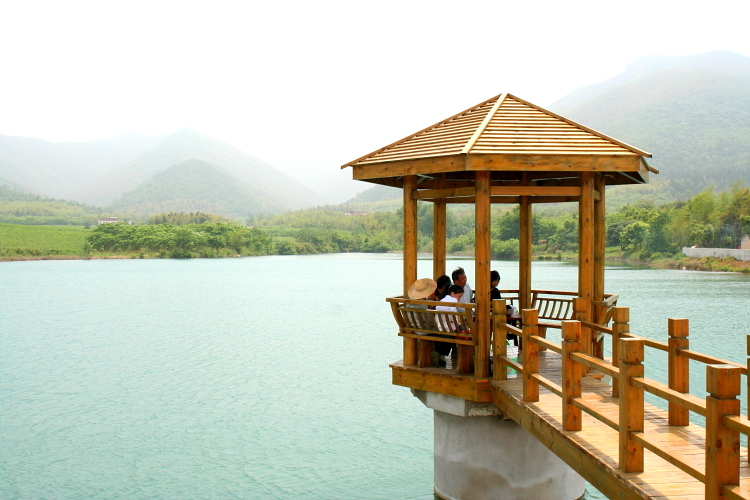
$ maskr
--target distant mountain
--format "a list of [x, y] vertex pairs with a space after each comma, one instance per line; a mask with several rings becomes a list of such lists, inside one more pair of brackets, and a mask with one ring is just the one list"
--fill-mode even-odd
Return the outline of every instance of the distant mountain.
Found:
[[40, 139], [0, 135], [0, 178], [15, 188], [37, 193], [56, 198], [74, 199], [75, 193], [114, 168], [135, 158], [154, 146], [162, 138], [149, 136], [140, 132], [127, 132], [116, 137], [80, 143], [67, 142], [51, 143]]
[[107, 208], [112, 211], [130, 212], [142, 215], [173, 211], [221, 214], [235, 218], [243, 218], [250, 214], [280, 212], [284, 207], [268, 201], [263, 201], [264, 195], [226, 171], [199, 160], [189, 160], [165, 170], [153, 176], [136, 188], [123, 194], [110, 204]]
[[[652, 56], [640, 59], [628, 66], [624, 72], [606, 81], [577, 90], [549, 106], [550, 110], [652, 153], [651, 165], [660, 170], [660, 174], [651, 177], [659, 192], [643, 188], [629, 191], [669, 198], [687, 198], [711, 185], [723, 190], [738, 181], [750, 181], [750, 57], [726, 51], [715, 51], [693, 56], [670, 57]], [[613, 187], [614, 195], [626, 189]]]
[[308, 207], [323, 202], [318, 195], [295, 181], [270, 165], [228, 144], [191, 129], [182, 129], [164, 138], [161, 142], [138, 157], [114, 170], [76, 194], [75, 199], [79, 199], [88, 203], [106, 205], [117, 197], [139, 186], [150, 178], [174, 166], [189, 160], [199, 160], [223, 170], [240, 181], [252, 187], [259, 197], [257, 201], [259, 205], [276, 206], [281, 210]]
[[[197, 206], [224, 206], [228, 211], [217, 214], [246, 217], [248, 210], [276, 212], [307, 207], [324, 203], [321, 196], [268, 164], [228, 144], [191, 129], [184, 129], [165, 136], [151, 136], [138, 132], [131, 132], [112, 138], [80, 143], [52, 143], [38, 139], [0, 135], [0, 185], [7, 185], [19, 191], [102, 206], [137, 207], [140, 214], [148, 206], [160, 207], [159, 211], [178, 211], [184, 209], [167, 203], [175, 198], [175, 192], [196, 194], [196, 199], [180, 198], [180, 207]], [[183, 165], [192, 160], [203, 162], [203, 167], [189, 169]], [[186, 174], [186, 179], [178, 182], [174, 177], [175, 172]], [[205, 191], [207, 185], [219, 191], [210, 196]], [[173, 191], [158, 193], [157, 187], [169, 187]], [[190, 179], [201, 185], [188, 186]], [[225, 203], [217, 203], [220, 197], [226, 197]], [[237, 199], [240, 195], [246, 198], [242, 203]]]

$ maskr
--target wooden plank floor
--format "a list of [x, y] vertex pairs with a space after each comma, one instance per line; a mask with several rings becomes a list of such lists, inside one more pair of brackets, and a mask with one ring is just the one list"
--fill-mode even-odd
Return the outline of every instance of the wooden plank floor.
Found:
[[[520, 377], [504, 381], [492, 381], [493, 402], [510, 417], [534, 435], [588, 481], [610, 498], [696, 499], [705, 497], [704, 484], [646, 449], [644, 459], [644, 473], [624, 473], [618, 468], [619, 436], [616, 430], [583, 412], [582, 431], [563, 431], [562, 426], [562, 399], [540, 386], [539, 402], [523, 403]], [[667, 412], [646, 403], [644, 428], [647, 439], [660, 443], [661, 447], [681, 456], [699, 471], [704, 472], [705, 457], [704, 444], [706, 431], [695, 423], [685, 427], [671, 427], [667, 425]], [[596, 378], [585, 377], [582, 382], [584, 399], [614, 421], [618, 422], [619, 412], [616, 399], [611, 398], [611, 386]], [[550, 351], [539, 353], [539, 373], [557, 384], [561, 384], [561, 356]], [[747, 460], [747, 449], [741, 450], [741, 489], [746, 497], [750, 492], [750, 471]]]

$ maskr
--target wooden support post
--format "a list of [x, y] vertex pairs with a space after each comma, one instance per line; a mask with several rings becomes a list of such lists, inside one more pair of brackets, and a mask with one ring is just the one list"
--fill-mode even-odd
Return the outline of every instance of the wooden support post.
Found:
[[529, 337], [537, 334], [538, 322], [538, 311], [535, 309], [524, 309], [522, 312], [522, 321], [523, 325], [522, 329], [523, 377], [523, 400], [526, 402], [534, 402], [539, 400], [539, 383], [530, 376], [538, 373], [538, 344], [529, 340]]
[[519, 236], [519, 307], [521, 310], [531, 308], [531, 275], [532, 253], [532, 206], [528, 196], [522, 196], [520, 205]]
[[561, 321], [563, 341], [562, 346], [563, 353], [562, 357], [563, 393], [563, 429], [567, 431], [579, 431], [582, 427], [582, 418], [581, 409], [577, 407], [573, 404], [573, 398], [579, 398], [582, 394], [581, 379], [583, 371], [581, 364], [570, 358], [571, 353], [580, 352], [581, 348], [581, 324], [577, 321]]
[[710, 500], [723, 499], [721, 492], [722, 486], [728, 485], [739, 485], [740, 449], [740, 436], [738, 431], [728, 428], [724, 423], [723, 416], [737, 416], [740, 412], [740, 402], [737, 398], [740, 392], [741, 368], [730, 365], [708, 365], [706, 379], [707, 390], [709, 394], [706, 398], [706, 440], [705, 499]]
[[[620, 348], [620, 339], [622, 335], [630, 332], [629, 327], [629, 308], [623, 307], [615, 307], [613, 312], [612, 355], [612, 362], [615, 367], [619, 368], [620, 364], [620, 356], [619, 352]], [[620, 390], [619, 381], [612, 381], [612, 396], [616, 398], [620, 395]]]
[[[579, 237], [578, 288], [579, 296], [587, 301], [588, 306], [583, 320], [591, 322], [592, 316], [591, 305], [594, 299], [593, 293], [594, 289], [594, 178], [593, 172], [582, 172], [581, 177], [581, 194], [579, 202]], [[590, 347], [584, 346], [585, 353], [592, 354]]]
[[[573, 299], [574, 318], [578, 321], [588, 321], [588, 312], [591, 306], [591, 302], [583, 298], [578, 297]], [[592, 332], [590, 328], [582, 327], [581, 334], [582, 348], [582, 352], [591, 355], [592, 353]]]
[[[403, 285], [403, 292], [405, 297], [407, 296], [408, 288], [417, 278], [417, 200], [415, 196], [415, 192], [417, 187], [417, 177], [414, 175], [404, 176], [403, 186], [404, 208], [404, 212]], [[417, 363], [417, 343], [415, 339], [408, 338], [404, 338], [404, 354], [403, 361], [405, 365], [413, 365]]]
[[[748, 335], [746, 342], [746, 352], [749, 357], [746, 363], [748, 376], [746, 376], [746, 380], [747, 388], [746, 398], [750, 396], [750, 335]], [[750, 441], [748, 444], [748, 459], [750, 462]], [[750, 418], [750, 401], [748, 401], [748, 415]]]
[[[600, 172], [594, 175], [594, 191], [600, 195], [594, 199], [594, 215], [593, 219], [594, 225], [593, 246], [593, 302], [595, 305], [592, 312], [592, 317], [598, 320], [602, 315], [604, 307], [602, 303], [604, 299], [605, 278], [604, 273], [604, 263], [606, 243], [606, 233], [605, 190], [606, 179]], [[599, 341], [595, 341], [594, 350], [594, 355], [603, 360], [604, 354], [604, 336], [602, 335]]]
[[619, 465], [623, 472], [642, 472], [644, 464], [643, 446], [632, 439], [632, 433], [644, 431], [644, 389], [635, 387], [631, 383], [631, 379], [637, 377], [643, 377], [644, 373], [643, 361], [644, 349], [644, 344], [642, 339], [625, 338], [620, 340], [620, 364], [619, 433]]
[[493, 365], [493, 380], [507, 380], [507, 366], [502, 358], [507, 355], [507, 332], [505, 328], [506, 322], [506, 301], [503, 299], [492, 301], [493, 342], [493, 356], [494, 360]]
[[490, 191], [491, 171], [477, 171], [475, 175], [475, 281], [474, 285], [475, 289], [475, 352], [474, 375], [478, 377], [489, 377], [490, 373], [489, 364], [490, 335], [490, 271], [491, 249], [491, 202]]
[[[446, 224], [447, 220], [446, 213], [446, 204], [445, 200], [434, 201], [433, 210], [433, 279], [437, 280], [438, 277], [445, 275], [446, 269]], [[438, 188], [443, 188], [445, 185], [445, 173], [438, 184]]]
[[[682, 319], [668, 318], [668, 331], [669, 335], [668, 344], [668, 380], [669, 388], [682, 393], [689, 393], [689, 359], [681, 355], [680, 350], [685, 349], [689, 349], [689, 341], [688, 337], [689, 329], [688, 319]], [[669, 402], [669, 410], [668, 417], [669, 425], [678, 426], [684, 426], [689, 425], [689, 410], [677, 404]]]
[[436, 279], [446, 273], [446, 201], [435, 201], [433, 208], [433, 279]]

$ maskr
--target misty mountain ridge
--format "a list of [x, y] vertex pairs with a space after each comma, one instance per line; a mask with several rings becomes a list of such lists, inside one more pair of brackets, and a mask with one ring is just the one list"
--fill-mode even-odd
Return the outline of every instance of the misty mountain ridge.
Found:
[[[199, 185], [191, 189], [183, 182], [154, 177], [170, 170], [172, 176], [190, 172], [189, 179], [200, 179], [203, 184], [226, 189], [229, 200], [225, 205], [230, 212], [219, 213], [233, 216], [270, 211], [276, 212], [307, 207], [322, 203], [322, 198], [318, 194], [266, 163], [228, 144], [191, 129], [182, 129], [174, 133], [162, 136], [151, 136], [138, 132], [129, 132], [116, 137], [80, 143], [52, 143], [38, 139], [6, 136], [0, 136], [0, 182], [20, 190], [51, 197], [68, 199], [94, 205], [108, 206], [117, 200], [116, 206], [163, 206], [166, 200], [153, 189], [157, 185], [176, 187], [179, 183], [183, 192], [202, 192]], [[170, 169], [194, 159], [209, 166], [217, 177], [216, 182], [210, 182], [194, 170]], [[203, 193], [193, 205], [205, 206], [208, 199], [216, 199]], [[244, 209], [237, 205], [237, 196], [241, 191], [246, 197]], [[181, 206], [192, 205], [186, 199], [182, 199]], [[232, 190], [227, 180], [237, 183]], [[150, 193], [151, 200], [144, 199], [145, 193]], [[203, 173], [209, 172], [204, 165]]]
[[193, 159], [171, 167], [151, 177], [138, 187], [123, 194], [107, 206], [109, 210], [145, 214], [150, 214], [166, 212], [196, 212], [220, 214], [235, 218], [244, 218], [250, 213], [276, 213], [284, 211], [283, 206], [270, 202], [260, 201], [265, 199], [264, 194], [238, 179], [224, 170], [202, 161]]

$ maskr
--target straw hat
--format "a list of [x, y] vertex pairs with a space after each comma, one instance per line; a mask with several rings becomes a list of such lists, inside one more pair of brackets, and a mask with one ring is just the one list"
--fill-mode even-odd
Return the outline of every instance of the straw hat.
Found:
[[437, 284], [434, 280], [427, 278], [423, 278], [415, 281], [409, 288], [407, 294], [410, 299], [420, 299], [425, 298], [432, 294], [437, 288]]

